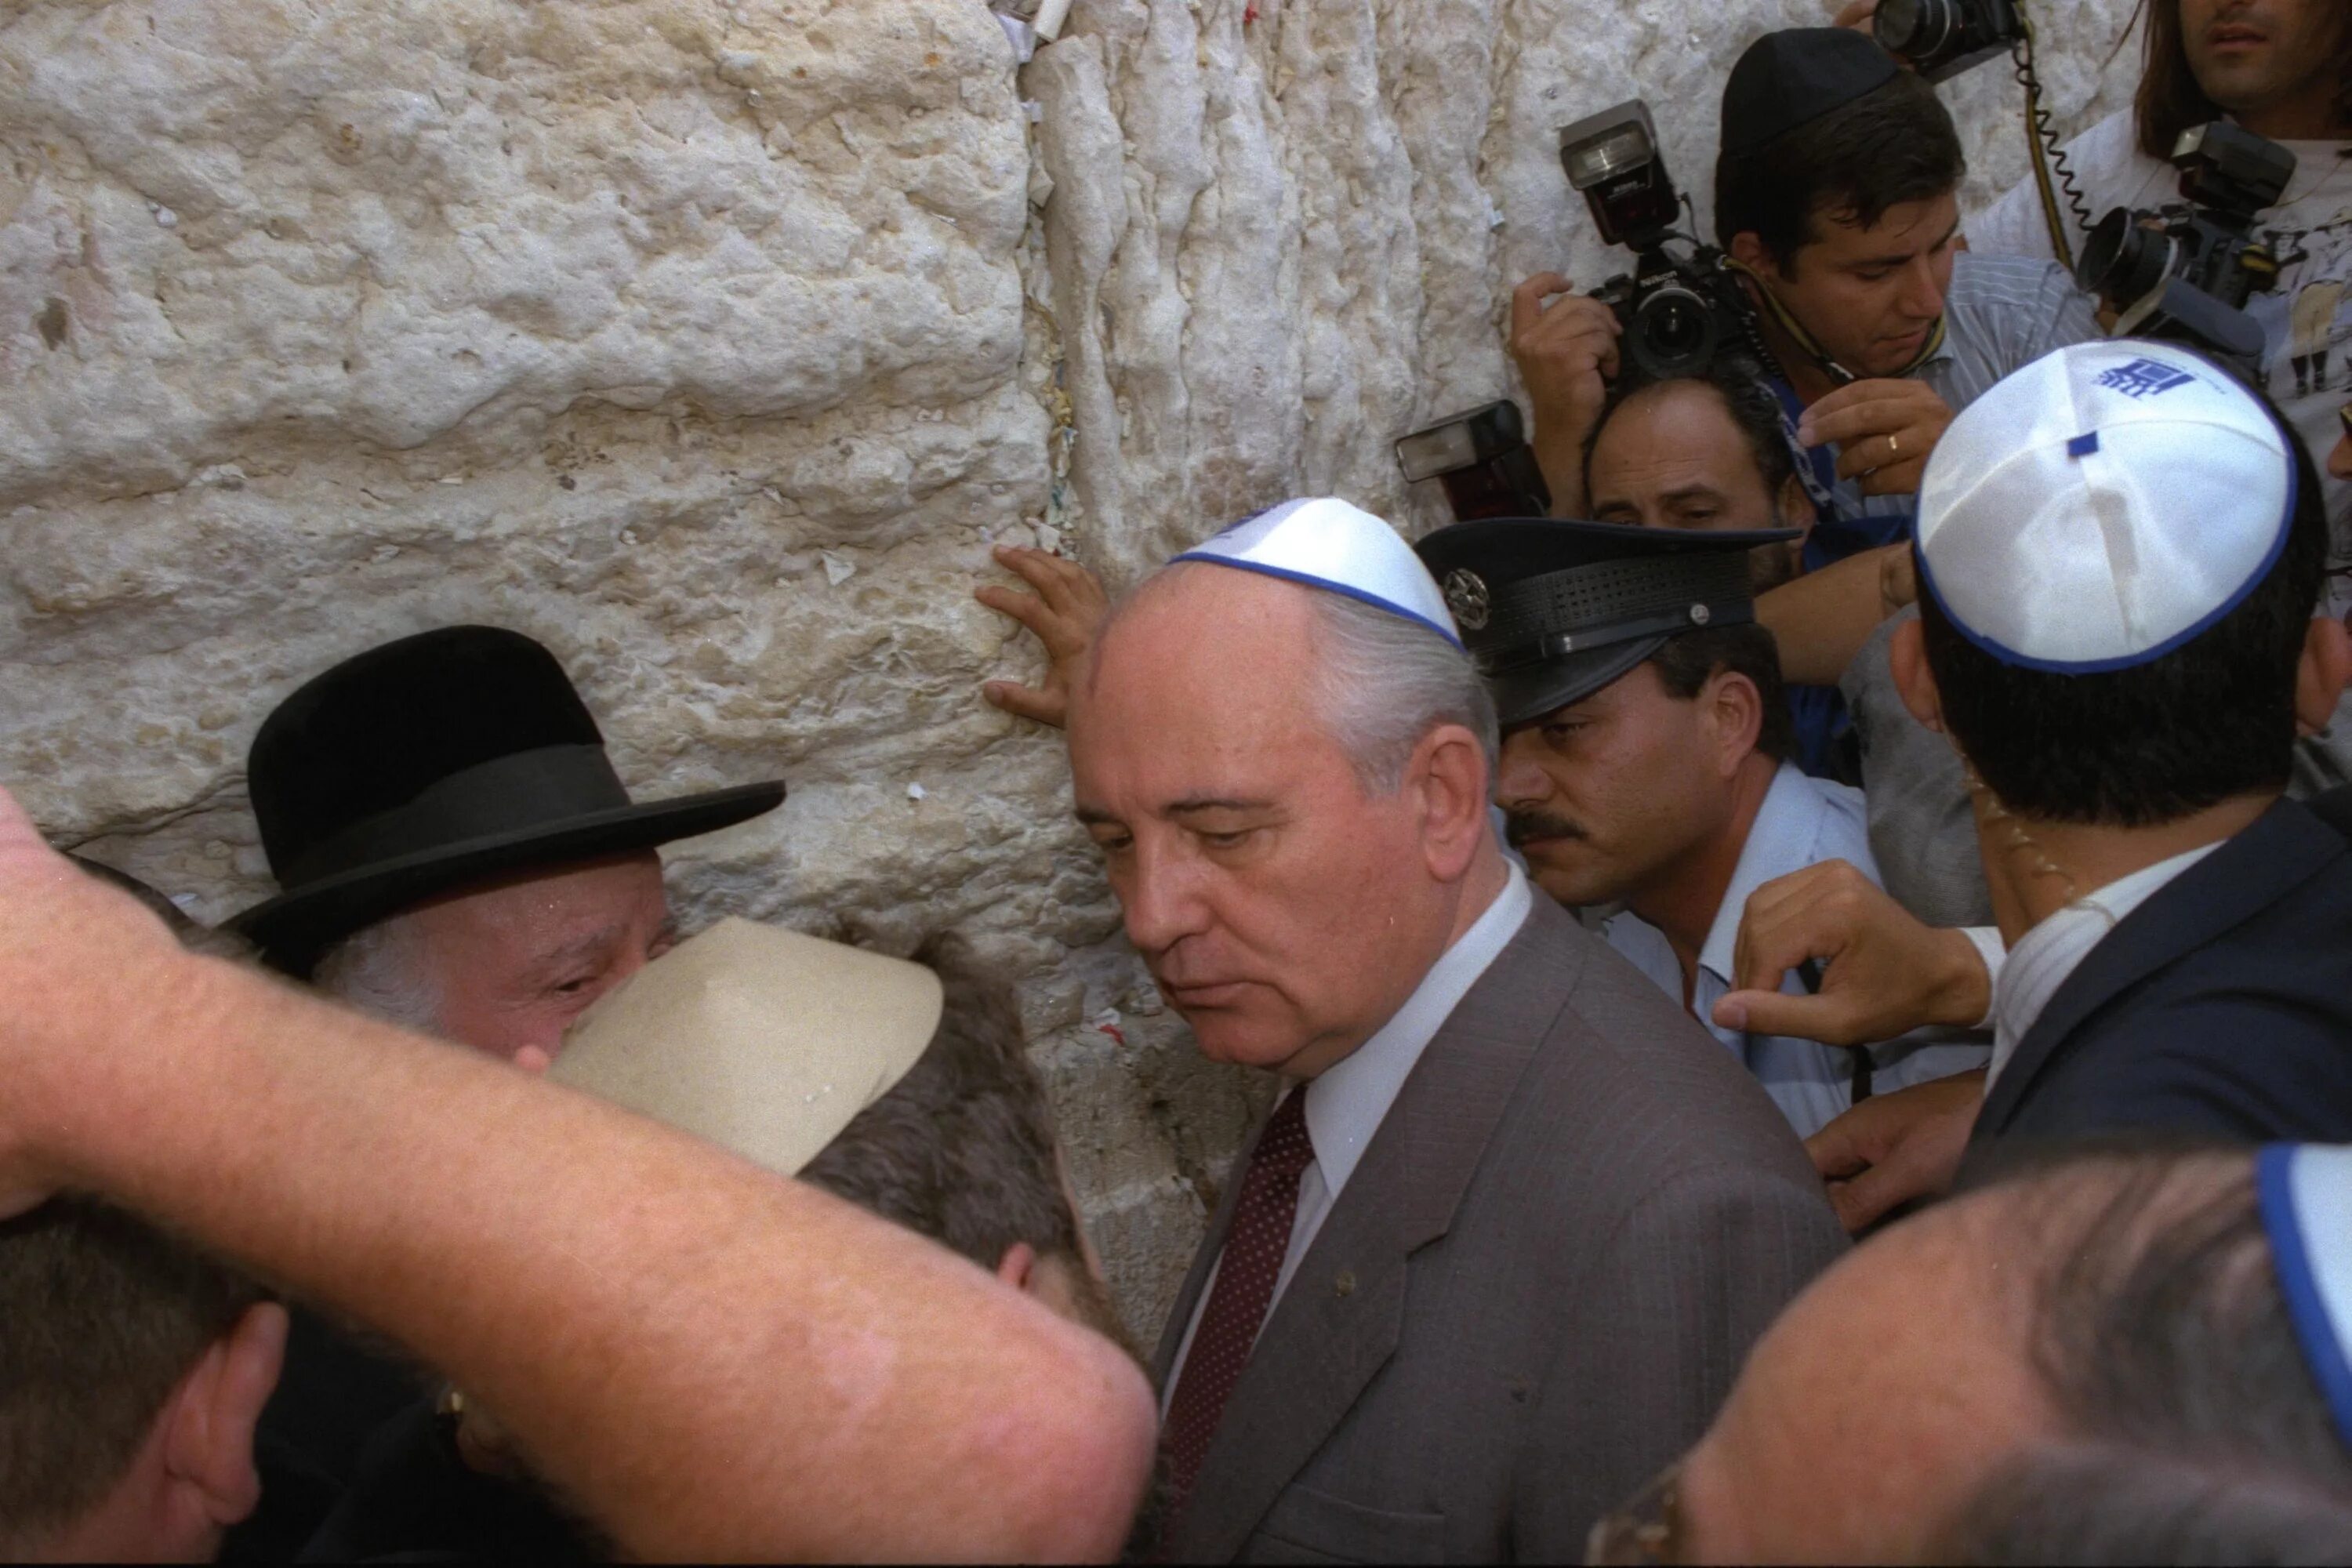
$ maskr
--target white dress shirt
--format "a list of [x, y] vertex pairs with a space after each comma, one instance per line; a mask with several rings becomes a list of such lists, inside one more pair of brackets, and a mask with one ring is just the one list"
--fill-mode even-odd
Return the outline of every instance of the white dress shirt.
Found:
[[[1307, 1095], [1304, 1116], [1315, 1154], [1300, 1176], [1291, 1237], [1267, 1310], [1267, 1321], [1358, 1163], [1431, 1040], [1468, 992], [1518, 932], [1533, 904], [1528, 880], [1517, 864], [1510, 864], [1506, 886], [1468, 930], [1442, 954], [1398, 1011], [1361, 1046], [1303, 1086], [1285, 1091]], [[1198, 1297], [1183, 1340], [1171, 1363], [1162, 1398], [1163, 1416], [1217, 1279], [1213, 1267]], [[1237, 1167], [1228, 1179], [1240, 1181], [1244, 1173]]]
[[[1761, 884], [1818, 862], [1843, 858], [1876, 884], [1880, 877], [1870, 849], [1863, 792], [1807, 775], [1791, 763], [1781, 763], [1756, 817], [1699, 954], [1688, 1005], [1693, 1016], [1751, 1070], [1801, 1138], [1809, 1136], [1852, 1104], [1853, 1052], [1798, 1037], [1760, 1035], [1717, 1026], [1712, 1016], [1715, 1003], [1735, 987], [1736, 939], [1749, 897]], [[1984, 1066], [1988, 1048], [1981, 1041], [1954, 1040], [1949, 1031], [1922, 1031], [1872, 1047], [1874, 1089], [1886, 1091]], [[1671, 996], [1683, 1001], [1683, 975], [1679, 962], [1664, 932], [1628, 911], [1612, 918], [1603, 930], [1608, 941]], [[1782, 984], [1783, 993], [1801, 994], [1805, 988], [1793, 971]]]
[[1987, 1093], [2058, 989], [2103, 939], [2130, 912], [2221, 846], [2226, 838], [2178, 855], [2107, 884], [2054, 911], [2024, 933], [2009, 952], [1994, 978], [1992, 1011], [1995, 1035]]

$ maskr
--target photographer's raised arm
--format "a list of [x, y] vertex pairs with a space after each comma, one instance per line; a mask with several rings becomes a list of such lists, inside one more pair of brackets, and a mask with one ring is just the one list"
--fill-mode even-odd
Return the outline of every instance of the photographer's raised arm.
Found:
[[1513, 292], [1509, 349], [1529, 395], [1533, 426], [1529, 442], [1552, 498], [1553, 516], [1582, 517], [1585, 506], [1584, 458], [1586, 445], [1606, 403], [1609, 380], [1618, 374], [1621, 324], [1612, 308], [1597, 300], [1573, 293], [1570, 280], [1559, 273], [1542, 273], [1526, 279]]
[[1104, 1558], [1118, 1550], [1150, 1460], [1153, 1419], [1144, 1382], [1121, 1352], [914, 1235], [675, 1132], [476, 1055], [409, 1037], [218, 961], [184, 954], [150, 913], [49, 852], [4, 791], [0, 797], [0, 1201], [18, 1209], [63, 1186], [100, 1191], [401, 1342], [495, 1411], [542, 1473], [635, 1555], [695, 1558]]

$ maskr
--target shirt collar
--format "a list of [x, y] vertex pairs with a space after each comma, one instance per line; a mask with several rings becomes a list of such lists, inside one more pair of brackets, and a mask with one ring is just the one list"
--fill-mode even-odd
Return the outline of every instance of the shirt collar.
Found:
[[1326, 1192], [1335, 1200], [1433, 1037], [1523, 925], [1533, 903], [1528, 879], [1516, 865], [1510, 865], [1506, 887], [1467, 931], [1441, 955], [1398, 1012], [1362, 1045], [1307, 1084], [1304, 1113]]
[[1732, 876], [1698, 956], [1698, 965], [1726, 984], [1732, 984], [1737, 938], [1748, 900], [1760, 885], [1809, 864], [1828, 804], [1810, 779], [1792, 762], [1780, 763], [1750, 828]]
[[2108, 933], [2140, 905], [2221, 846], [2225, 839], [2186, 851], [2104, 885], [2047, 916], [2021, 936], [2003, 962], [1994, 984], [1993, 1013], [1995, 1040], [1987, 1088], [1990, 1086], [2064, 982]]

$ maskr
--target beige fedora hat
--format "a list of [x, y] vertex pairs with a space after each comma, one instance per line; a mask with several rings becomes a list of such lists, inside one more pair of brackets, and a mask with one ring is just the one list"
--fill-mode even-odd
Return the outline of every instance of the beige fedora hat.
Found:
[[782, 1174], [795, 1174], [913, 1066], [935, 1034], [942, 1011], [941, 982], [920, 964], [732, 917], [680, 944], [600, 1001], [573, 1025], [549, 1077], [709, 1141]]

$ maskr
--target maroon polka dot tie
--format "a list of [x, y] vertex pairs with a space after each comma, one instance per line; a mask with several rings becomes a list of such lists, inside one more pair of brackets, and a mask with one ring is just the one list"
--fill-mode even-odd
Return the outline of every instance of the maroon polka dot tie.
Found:
[[1275, 1110], [1252, 1155], [1208, 1301], [1181, 1368], [1169, 1409], [1164, 1437], [1169, 1456], [1171, 1489], [1167, 1516], [1171, 1522], [1181, 1516], [1229, 1397], [1242, 1374], [1266, 1312], [1291, 1239], [1301, 1173], [1315, 1155], [1304, 1115], [1304, 1089], [1292, 1091]]

